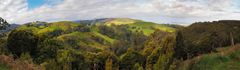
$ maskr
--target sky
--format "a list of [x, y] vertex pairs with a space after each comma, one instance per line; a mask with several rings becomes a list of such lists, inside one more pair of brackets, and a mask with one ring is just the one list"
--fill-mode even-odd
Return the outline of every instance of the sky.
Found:
[[33, 9], [38, 7], [41, 6], [47, 2], [44, 0], [27, 0], [28, 6], [29, 9]]
[[187, 25], [196, 22], [210, 21], [223, 20], [240, 20], [240, 0], [0, 0], [0, 17], [2, 17], [11, 23], [21, 24], [34, 21], [45, 21], [49, 22], [69, 20], [69, 21], [80, 20], [86, 20], [102, 18], [130, 18], [143, 20], [152, 22], [161, 23], [186, 24]]

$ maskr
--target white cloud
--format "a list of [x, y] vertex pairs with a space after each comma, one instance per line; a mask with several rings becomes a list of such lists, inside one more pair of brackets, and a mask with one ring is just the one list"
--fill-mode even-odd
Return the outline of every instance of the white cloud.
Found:
[[190, 23], [196, 21], [204, 21], [222, 19], [239, 19], [240, 15], [239, 13], [232, 13], [235, 12], [236, 8], [234, 8], [232, 4], [233, 4], [234, 0], [46, 0], [48, 3], [38, 8], [36, 8], [32, 10], [28, 10], [26, 0], [0, 0], [0, 15], [11, 22], [18, 23], [22, 23], [39, 20], [40, 21], [50, 21], [67, 20], [90, 19], [98, 18], [117, 17], [121, 17], [141, 19], [151, 21], [157, 22], [172, 23]]
[[226, 10], [231, 7], [231, 4], [232, 0], [153, 0], [153, 3], [155, 7], [159, 9], [160, 13], [161, 12], [165, 14], [162, 14], [170, 17], [188, 18], [189, 17], [201, 17], [213, 15], [215, 14], [219, 14], [219, 12], [222, 12]]
[[10, 21], [13, 21], [18, 20], [13, 18], [15, 17], [22, 13], [27, 11], [27, 9], [28, 9], [26, 0], [0, 0], [0, 16]]

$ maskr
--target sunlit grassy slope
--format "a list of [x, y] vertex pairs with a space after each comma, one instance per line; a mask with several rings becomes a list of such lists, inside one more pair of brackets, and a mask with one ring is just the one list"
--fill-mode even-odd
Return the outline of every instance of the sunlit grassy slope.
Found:
[[218, 51], [217, 53], [213, 53], [200, 56], [197, 57], [186, 61], [184, 61], [184, 63], [179, 66], [180, 68], [178, 69], [183, 70], [240, 70], [240, 45], [238, 45], [234, 47], [219, 48], [217, 49]]
[[159, 24], [151, 22], [147, 22], [140, 20], [131, 19], [127, 18], [116, 18], [114, 19], [108, 19], [104, 24], [109, 26], [114, 25], [124, 25], [129, 26], [128, 29], [132, 31], [144, 31], [142, 32], [146, 35], [149, 35], [155, 31], [156, 30], [160, 30], [170, 32], [174, 32], [175, 30], [175, 29], [162, 24]]
[[138, 31], [136, 30], [140, 31], [144, 31], [142, 32], [146, 35], [149, 35], [155, 31], [156, 30], [160, 30], [168, 32], [173, 32], [176, 30], [174, 29], [161, 24], [157, 24], [149, 22], [136, 22], [133, 24], [129, 24], [130, 28], [129, 29], [133, 31]]
[[121, 25], [132, 24], [136, 22], [136, 21], [140, 21], [138, 20], [131, 19], [125, 18], [115, 18], [106, 20], [107, 22], [104, 23], [109, 26], [112, 25]]

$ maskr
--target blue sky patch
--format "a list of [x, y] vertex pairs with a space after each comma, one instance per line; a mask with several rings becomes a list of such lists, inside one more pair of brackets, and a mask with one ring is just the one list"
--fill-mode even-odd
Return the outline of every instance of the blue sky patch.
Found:
[[31, 9], [32, 9], [42, 6], [44, 4], [45, 4], [46, 1], [44, 0], [27, 0], [28, 4], [28, 8]]

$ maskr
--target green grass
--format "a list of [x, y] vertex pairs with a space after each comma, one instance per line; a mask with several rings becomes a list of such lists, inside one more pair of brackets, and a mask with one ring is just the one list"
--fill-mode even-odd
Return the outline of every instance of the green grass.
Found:
[[225, 47], [223, 48], [219, 48], [218, 51], [220, 52], [216, 53], [206, 54], [205, 55], [199, 56], [193, 59], [185, 61], [182, 65], [181, 67], [180, 65], [180, 70], [240, 70], [240, 49], [237, 47]]
[[51, 32], [52, 32], [58, 29], [62, 29], [59, 27], [48, 27], [44, 28], [40, 30], [37, 31], [37, 34], [41, 34], [39, 35], [44, 34]]
[[230, 61], [230, 58], [226, 56], [222, 56], [218, 54], [210, 54], [212, 55], [207, 55], [203, 56], [203, 58], [194, 65], [193, 66], [193, 70], [211, 70], [215, 69], [213, 70], [217, 69], [220, 70], [218, 69], [219, 67], [220, 66], [226, 64], [226, 62]]
[[[157, 24], [149, 22], [137, 22], [133, 24], [129, 24], [130, 28], [129, 29], [133, 31], [139, 30], [137, 31], [143, 31], [144, 34], [148, 36], [154, 32], [156, 30], [160, 30], [170, 32], [174, 32], [175, 30], [175, 29], [161, 24]], [[133, 30], [132, 27], [135, 27]]]
[[96, 27], [91, 27], [91, 32], [98, 37], [99, 37], [110, 43], [114, 43], [115, 39], [113, 39], [107, 36], [100, 33], [99, 34], [99, 29]]
[[[139, 31], [143, 31], [144, 34], [148, 36], [154, 32], [156, 30], [160, 30], [170, 32], [175, 32], [175, 29], [168, 26], [162, 24], [158, 24], [151, 22], [147, 22], [140, 20], [125, 18], [114, 18], [116, 19], [112, 19], [104, 23], [104, 25], [110, 26], [113, 25], [125, 25], [129, 26], [129, 30], [133, 31], [134, 32]], [[131, 28], [134, 27], [134, 29]]]
[[109, 21], [104, 24], [108, 26], [115, 25], [121, 25], [132, 24], [140, 20], [136, 20], [127, 18], [116, 18], [114, 19]]
[[1, 63], [0, 64], [0, 70], [10, 70], [9, 67], [8, 67], [5, 65]]
[[220, 54], [213, 54], [202, 56], [204, 57], [193, 66], [193, 70], [240, 70], [240, 51], [238, 51], [236, 52], [231, 54], [227, 56], [223, 56]]
[[109, 36], [102, 35], [102, 34], [97, 32], [93, 32], [95, 35], [99, 37], [104, 39], [105, 40], [110, 43], [114, 43], [115, 40], [111, 38], [107, 37]]
[[[85, 33], [77, 32], [71, 32], [73, 33], [65, 34], [61, 35], [56, 38], [61, 41], [66, 42], [69, 40], [73, 40], [77, 42], [77, 45], [82, 46], [88, 46], [99, 49], [104, 49], [104, 47], [107, 47], [91, 39], [91, 35], [92, 36], [97, 34], [90, 32]], [[99, 37], [101, 38], [104, 37], [104, 38], [108, 38], [104, 40], [108, 40], [113, 42], [113, 40], [109, 38], [102, 36], [103, 35], [98, 34], [103, 37]], [[70, 43], [69, 45], [71, 45]]]

